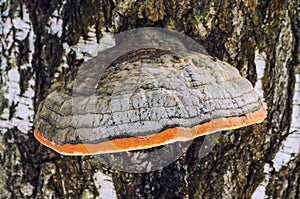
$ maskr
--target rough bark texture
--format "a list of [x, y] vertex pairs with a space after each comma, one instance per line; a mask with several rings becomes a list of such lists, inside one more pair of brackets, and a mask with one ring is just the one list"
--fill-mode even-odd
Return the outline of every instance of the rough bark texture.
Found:
[[[118, 198], [250, 198], [262, 181], [266, 179], [264, 168], [267, 164], [270, 171], [265, 189], [265, 196], [269, 198], [300, 198], [300, 152], [293, 154], [290, 160], [277, 170], [273, 160], [285, 140], [291, 133], [295, 72], [300, 63], [299, 30], [300, 2], [291, 0], [280, 1], [272, 0], [268, 1], [232, 0], [221, 1], [213, 0], [189, 1], [183, 0], [174, 1], [152, 0], [139, 1], [97, 0], [91, 1], [69, 0], [44, 1], [40, 0], [1, 0], [0, 4], [1, 20], [1, 45], [0, 126], [4, 133], [0, 135], [0, 198], [100, 198], [100, 188], [93, 177], [99, 171], [112, 176]], [[266, 58], [262, 88], [268, 112], [268, 116], [264, 123], [235, 131], [223, 132], [214, 148], [203, 158], [198, 155], [204, 138], [196, 139], [185, 154], [169, 166], [153, 172], [138, 174], [122, 172], [108, 168], [95, 157], [69, 157], [61, 156], [42, 146], [33, 138], [31, 129], [25, 128], [27, 124], [32, 122], [32, 116], [24, 115], [24, 104], [32, 112], [47, 93], [50, 86], [67, 71], [72, 69], [61, 67], [62, 62], [72, 65], [75, 59], [75, 50], [65, 51], [65, 45], [73, 46], [83, 39], [95, 38], [95, 42], [100, 42], [107, 32], [113, 34], [130, 29], [144, 26], [159, 26], [185, 33], [203, 45], [209, 54], [229, 63], [238, 68], [242, 75], [255, 84], [257, 80], [255, 57], [257, 51]], [[28, 94], [30, 90], [34, 91], [34, 96]]]

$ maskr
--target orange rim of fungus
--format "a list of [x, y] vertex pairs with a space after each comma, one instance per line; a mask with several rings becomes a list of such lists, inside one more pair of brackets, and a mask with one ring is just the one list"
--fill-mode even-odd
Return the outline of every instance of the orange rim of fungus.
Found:
[[39, 142], [48, 147], [62, 154], [67, 155], [91, 155], [114, 152], [118, 152], [134, 150], [144, 149], [162, 145], [179, 141], [184, 141], [191, 140], [197, 137], [219, 131], [235, 129], [247, 126], [253, 124], [262, 122], [265, 118], [266, 114], [264, 109], [262, 105], [259, 110], [240, 116], [231, 117], [225, 118], [217, 118], [210, 121], [190, 128], [178, 127], [170, 128], [154, 134], [143, 136], [132, 137], [126, 138], [118, 138], [108, 141], [97, 143], [60, 144], [55, 143], [45, 138], [41, 135], [37, 129], [34, 130], [34, 135]]

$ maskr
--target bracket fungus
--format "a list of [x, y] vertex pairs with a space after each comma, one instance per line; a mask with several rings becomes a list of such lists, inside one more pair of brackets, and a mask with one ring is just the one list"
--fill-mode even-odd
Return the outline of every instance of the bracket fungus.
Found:
[[66, 77], [60, 87], [53, 89], [40, 104], [34, 122], [35, 129], [34, 134], [38, 141], [62, 154], [69, 155], [88, 155], [145, 149], [179, 141], [184, 141], [219, 131], [239, 128], [261, 122], [265, 119], [266, 114], [259, 97], [255, 92], [250, 82], [239, 74], [238, 70], [228, 64], [208, 55], [200, 49], [193, 51], [187, 48], [178, 35], [164, 30], [155, 30], [147, 28], [121, 37], [121, 42], [114, 47], [99, 53], [97, 57], [85, 62]]

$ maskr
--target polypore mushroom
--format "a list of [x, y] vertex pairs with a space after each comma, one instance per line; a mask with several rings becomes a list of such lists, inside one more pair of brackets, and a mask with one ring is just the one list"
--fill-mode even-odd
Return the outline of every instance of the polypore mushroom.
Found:
[[[267, 117], [259, 97], [254, 91], [250, 82], [241, 76], [235, 68], [228, 64], [210, 56], [202, 53], [187, 50], [178, 38], [174, 37], [172, 41], [163, 44], [164, 40], [160, 38], [159, 42], [153, 42], [153, 37], [149, 37], [154, 44], [150, 44], [148, 37], [143, 37], [143, 45], [125, 42], [115, 47], [102, 52], [95, 58], [83, 63], [78, 70], [68, 76], [62, 85], [52, 90], [40, 104], [34, 122], [35, 129], [34, 134], [38, 141], [62, 154], [69, 155], [87, 155], [135, 150], [149, 148], [179, 141], [189, 140], [218, 131], [234, 129], [261, 122]], [[112, 60], [112, 56], [120, 57]]]

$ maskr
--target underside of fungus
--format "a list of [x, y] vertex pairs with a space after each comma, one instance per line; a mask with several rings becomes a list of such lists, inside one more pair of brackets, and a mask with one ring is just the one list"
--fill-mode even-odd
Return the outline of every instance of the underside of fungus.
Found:
[[[235, 68], [200, 51], [193, 51], [186, 48], [179, 38], [164, 32], [162, 33], [148, 29], [142, 38], [138, 39], [138, 34], [133, 41], [128, 39], [115, 47], [102, 52], [95, 58], [83, 63], [76, 71], [66, 77], [61, 87], [54, 88], [40, 104], [34, 122], [34, 136], [43, 144], [62, 154], [69, 155], [87, 155], [135, 150], [154, 147], [180, 141], [190, 140], [200, 136], [219, 131], [238, 128], [257, 123], [262, 122], [266, 116], [261, 101], [248, 80], [242, 77]], [[156, 40], [152, 38], [160, 38]]]

